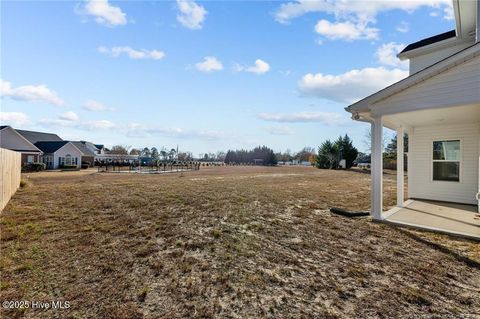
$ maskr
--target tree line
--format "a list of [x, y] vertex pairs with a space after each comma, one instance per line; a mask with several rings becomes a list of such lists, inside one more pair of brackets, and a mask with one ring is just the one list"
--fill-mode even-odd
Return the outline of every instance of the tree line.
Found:
[[224, 162], [227, 164], [246, 164], [269, 165], [277, 165], [277, 159], [274, 151], [266, 146], [259, 146], [251, 150], [243, 150], [245, 149], [237, 150], [229, 150], [226, 154]]
[[[169, 150], [164, 147], [159, 150], [155, 147], [150, 148], [146, 147], [142, 149], [119, 145], [113, 146], [109, 152], [111, 154], [128, 155], [138, 155], [142, 157], [149, 157], [155, 160], [170, 161], [178, 160], [183, 161], [197, 160], [211, 162], [223, 162], [227, 164], [246, 164], [269, 165], [277, 165], [278, 161], [288, 162], [294, 160], [301, 162], [310, 162], [318, 168], [329, 169], [334, 169], [339, 168], [341, 161], [345, 159], [345, 168], [350, 168], [356, 163], [369, 162], [371, 156], [360, 152], [353, 146], [353, 142], [347, 134], [333, 141], [327, 140], [322, 143], [316, 153], [314, 148], [310, 147], [305, 147], [294, 154], [290, 150], [275, 153], [272, 149], [266, 146], [258, 146], [253, 149], [228, 150], [228, 152], [206, 153], [199, 154], [198, 158], [195, 158], [191, 152], [180, 152], [173, 148]], [[393, 138], [387, 146], [385, 154], [385, 158], [394, 158], [396, 151], [396, 138]], [[404, 146], [408, 148], [408, 137]]]
[[295, 153], [288, 149], [287, 150], [283, 152], [279, 152], [275, 154], [277, 158], [278, 161], [286, 162], [290, 162], [294, 160], [301, 162], [305, 162], [307, 161], [312, 163], [312, 165], [315, 161], [316, 152], [314, 148], [312, 147], [304, 147], [299, 151]]

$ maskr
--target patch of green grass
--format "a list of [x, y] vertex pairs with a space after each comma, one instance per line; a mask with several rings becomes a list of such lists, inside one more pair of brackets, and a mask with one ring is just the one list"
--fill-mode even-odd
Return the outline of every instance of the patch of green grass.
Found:
[[21, 237], [32, 234], [36, 235], [40, 235], [43, 233], [43, 229], [39, 224], [31, 222], [30, 222], [21, 226], [18, 232], [18, 236]]
[[247, 229], [253, 231], [258, 231], [256, 232], [262, 231], [266, 228], [265, 227], [262, 223], [258, 222], [253, 222], [247, 225]]
[[80, 229], [84, 232], [90, 232], [94, 230], [94, 227], [92, 225], [88, 225], [83, 227]]
[[218, 239], [219, 238], [221, 237], [222, 233], [223, 232], [219, 229], [216, 229], [216, 228], [212, 230], [211, 233], [213, 237]]
[[147, 287], [145, 287], [141, 289], [137, 294], [137, 300], [140, 302], [144, 302], [147, 295], [149, 291], [149, 288]]
[[28, 182], [27, 181], [22, 179], [20, 182], [20, 188], [24, 188], [24, 187], [28, 186]]
[[33, 270], [34, 268], [32, 264], [33, 263], [27, 262], [24, 263], [15, 268], [15, 272], [20, 273], [28, 272]]
[[425, 306], [431, 305], [431, 301], [427, 298], [425, 292], [422, 292], [420, 289], [412, 287], [408, 287], [402, 291], [402, 294], [406, 301], [412, 304], [414, 304], [418, 305]]

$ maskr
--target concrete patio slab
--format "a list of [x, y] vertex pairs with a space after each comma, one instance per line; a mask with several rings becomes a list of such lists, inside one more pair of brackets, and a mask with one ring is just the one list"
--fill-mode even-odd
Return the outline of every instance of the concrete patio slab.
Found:
[[470, 238], [480, 240], [480, 219], [477, 206], [422, 200], [409, 200], [404, 203], [404, 207], [397, 207], [393, 208], [384, 214], [384, 222], [408, 226]]

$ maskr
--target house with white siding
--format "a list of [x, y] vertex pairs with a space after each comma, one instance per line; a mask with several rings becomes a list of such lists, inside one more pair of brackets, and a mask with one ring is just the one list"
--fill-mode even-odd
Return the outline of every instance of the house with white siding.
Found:
[[[371, 211], [373, 219], [383, 221], [480, 238], [480, 173], [480, 1], [454, 0], [455, 29], [408, 45], [398, 56], [402, 60], [409, 59], [410, 73], [408, 77], [347, 107], [354, 120], [370, 122], [372, 133], [372, 188]], [[382, 148], [384, 127], [395, 130], [397, 135], [397, 207], [384, 211], [383, 200], [383, 167]], [[408, 191], [406, 200], [404, 192], [404, 134], [408, 134]]]
[[47, 169], [57, 169], [66, 167], [71, 168], [71, 167], [80, 168], [81, 166], [81, 160], [83, 155], [82, 151], [75, 146], [72, 142], [68, 141], [39, 141], [34, 145], [44, 153], [42, 159], [45, 164]]

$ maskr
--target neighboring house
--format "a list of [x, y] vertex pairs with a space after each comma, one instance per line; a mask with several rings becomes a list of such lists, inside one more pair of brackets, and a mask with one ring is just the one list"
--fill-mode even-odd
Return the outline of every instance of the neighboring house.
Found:
[[46, 169], [56, 169], [66, 165], [67, 166], [74, 165], [81, 168], [81, 162], [88, 162], [93, 166], [97, 155], [103, 156], [107, 149], [101, 144], [96, 145], [90, 142], [84, 141], [65, 141], [57, 135], [52, 133], [41, 132], [15, 129], [9, 126], [0, 126], [0, 147], [22, 153], [22, 166], [29, 163], [40, 162], [46, 163]]
[[23, 136], [16, 130], [9, 126], [0, 126], [0, 147], [21, 153], [21, 161], [23, 165], [36, 162], [40, 162], [42, 153], [43, 152], [39, 149], [32, 143]]
[[94, 144], [89, 142], [83, 141], [71, 141], [71, 143], [75, 145], [82, 153], [81, 162], [84, 163], [88, 163], [90, 167], [94, 165], [95, 157], [98, 153], [99, 151]]
[[81, 159], [83, 154], [72, 142], [66, 141], [39, 141], [34, 145], [43, 152], [43, 161], [46, 165], [48, 169], [56, 169], [61, 168], [65, 166], [72, 166], [81, 167]]
[[[404, 158], [403, 135], [408, 134], [409, 140], [408, 163], [408, 198], [478, 205], [480, 212], [480, 179], [479, 175], [480, 157], [480, 7], [479, 1], [464, 1], [454, 0], [453, 4], [455, 15], [456, 29], [409, 45], [397, 56], [401, 59], [409, 59], [410, 67], [410, 76], [345, 108], [351, 113], [353, 119], [372, 123], [372, 214], [374, 219], [382, 220], [390, 216], [383, 213], [382, 156], [383, 126], [397, 131], [397, 183], [397, 207], [403, 207], [409, 203], [404, 202], [403, 175]], [[462, 227], [477, 223], [472, 216]], [[431, 214], [428, 218], [433, 221], [436, 217]], [[443, 222], [453, 222], [448, 218], [444, 218]]]
[[108, 150], [109, 149], [105, 148], [103, 144], [94, 144], [94, 146], [95, 146], [97, 150], [97, 154], [103, 155], [104, 153], [105, 155]]

